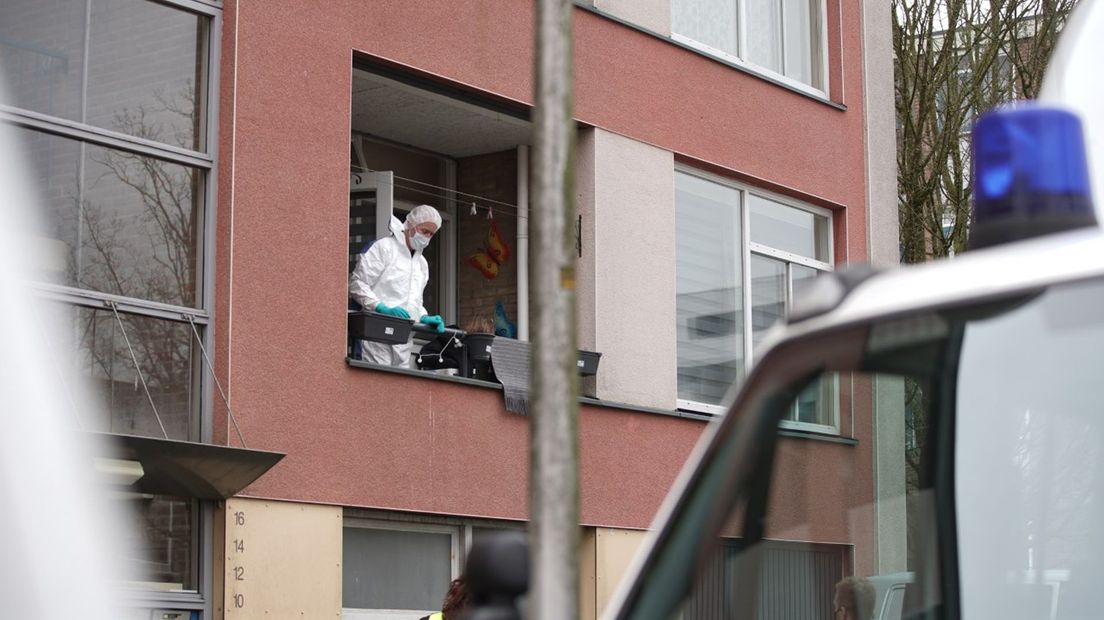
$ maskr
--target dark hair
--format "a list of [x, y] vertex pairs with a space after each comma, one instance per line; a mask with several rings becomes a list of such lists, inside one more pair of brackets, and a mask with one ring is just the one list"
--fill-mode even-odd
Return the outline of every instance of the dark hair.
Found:
[[445, 620], [453, 620], [456, 613], [463, 610], [468, 606], [469, 600], [468, 594], [464, 582], [464, 578], [460, 577], [452, 581], [450, 584], [442, 605], [442, 615]]
[[843, 579], [836, 584], [835, 589], [836, 598], [839, 604], [851, 611], [851, 617], [861, 620], [870, 620], [874, 614], [875, 596], [874, 587], [868, 579], [861, 577], [851, 576]]

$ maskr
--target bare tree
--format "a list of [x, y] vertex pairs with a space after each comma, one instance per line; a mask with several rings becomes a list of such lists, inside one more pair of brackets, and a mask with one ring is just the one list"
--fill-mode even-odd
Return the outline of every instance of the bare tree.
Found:
[[965, 251], [969, 221], [969, 203], [972, 190], [969, 153], [969, 132], [976, 115], [1002, 102], [1036, 96], [1049, 58], [1068, 15], [1078, 0], [892, 0], [896, 104], [900, 239], [903, 261], [913, 263]]

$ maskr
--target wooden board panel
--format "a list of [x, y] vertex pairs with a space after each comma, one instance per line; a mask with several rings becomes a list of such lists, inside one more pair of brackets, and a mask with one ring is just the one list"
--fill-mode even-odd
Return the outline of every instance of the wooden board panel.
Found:
[[596, 599], [596, 608], [599, 616], [603, 613], [648, 532], [636, 530], [597, 528], [595, 549]]
[[224, 605], [226, 620], [314, 619], [339, 618], [341, 614], [342, 552], [342, 509], [337, 507], [237, 498], [226, 500], [222, 516], [223, 531], [222, 542], [222, 575], [223, 585], [221, 598]]

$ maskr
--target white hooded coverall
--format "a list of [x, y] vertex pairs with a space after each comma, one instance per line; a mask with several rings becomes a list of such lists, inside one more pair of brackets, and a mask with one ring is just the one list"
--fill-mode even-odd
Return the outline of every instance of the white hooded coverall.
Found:
[[[392, 236], [379, 239], [365, 252], [360, 255], [349, 280], [349, 293], [351, 298], [367, 310], [375, 310], [378, 304], [404, 308], [415, 322], [428, 313], [423, 305], [423, 292], [429, 277], [428, 264], [421, 251], [413, 252], [407, 246], [403, 223], [392, 215], [389, 226]], [[383, 365], [410, 367], [411, 342], [394, 345], [362, 340], [362, 359]]]

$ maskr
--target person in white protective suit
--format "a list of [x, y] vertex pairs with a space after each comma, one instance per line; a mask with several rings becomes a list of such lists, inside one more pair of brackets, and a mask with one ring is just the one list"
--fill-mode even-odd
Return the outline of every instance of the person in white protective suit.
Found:
[[[403, 223], [392, 215], [389, 228], [392, 234], [373, 243], [369, 249], [360, 255], [349, 281], [349, 296], [365, 309], [434, 326], [439, 333], [444, 331], [444, 322], [439, 315], [428, 315], [423, 305], [423, 292], [429, 278], [429, 268], [423, 253], [443, 221], [436, 209], [428, 205], [421, 205], [409, 211]], [[395, 345], [361, 340], [362, 359], [383, 365], [410, 367], [411, 342]]]

